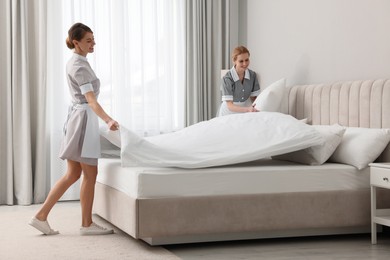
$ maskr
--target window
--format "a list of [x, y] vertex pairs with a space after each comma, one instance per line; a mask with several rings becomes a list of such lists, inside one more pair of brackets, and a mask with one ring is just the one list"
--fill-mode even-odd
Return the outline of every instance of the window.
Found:
[[[63, 23], [66, 31], [74, 22], [82, 22], [91, 27], [94, 32], [96, 42], [95, 53], [87, 57], [101, 82], [101, 93], [99, 97], [99, 101], [106, 111], [116, 119], [122, 125], [142, 135], [153, 135], [173, 131], [184, 127], [184, 87], [185, 61], [184, 2], [179, 0], [166, 0], [162, 1], [154, 0], [82, 0], [84, 1], [63, 1]], [[71, 54], [68, 49], [65, 58]]]

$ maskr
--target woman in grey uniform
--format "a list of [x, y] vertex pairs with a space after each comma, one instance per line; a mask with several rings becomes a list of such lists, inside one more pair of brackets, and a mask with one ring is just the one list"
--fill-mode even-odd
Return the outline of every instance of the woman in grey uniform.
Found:
[[67, 173], [61, 177], [49, 193], [46, 200], [38, 212], [31, 220], [29, 224], [48, 236], [60, 233], [51, 228], [47, 221], [48, 214], [55, 204], [70, 186], [78, 180], [83, 172], [83, 177], [80, 192], [80, 199], [82, 214], [82, 218], [80, 232], [81, 235], [95, 235], [112, 234], [114, 230], [101, 227], [92, 221], [92, 209], [95, 185], [97, 174], [97, 165], [100, 154], [100, 144], [98, 116], [107, 123], [109, 129], [114, 131], [119, 128], [118, 122], [114, 120], [105, 112], [97, 101], [100, 87], [100, 83], [94, 72], [90, 66], [86, 57], [88, 53], [93, 53], [95, 43], [92, 30], [87, 26], [80, 23], [76, 23], [68, 30], [68, 37], [66, 41], [67, 47], [75, 51], [72, 57], [68, 62], [66, 67], [67, 79], [72, 100], [67, 121], [64, 127], [64, 137], [60, 152], [60, 158], [67, 160]]
[[252, 104], [256, 98], [260, 93], [260, 88], [256, 73], [248, 68], [250, 63], [250, 54], [248, 49], [243, 46], [237, 46], [232, 53], [232, 58], [234, 65], [225, 75], [222, 80], [221, 93], [222, 91], [222, 103], [219, 110], [218, 116], [220, 116], [237, 113], [253, 112], [257, 112], [257, 111]]

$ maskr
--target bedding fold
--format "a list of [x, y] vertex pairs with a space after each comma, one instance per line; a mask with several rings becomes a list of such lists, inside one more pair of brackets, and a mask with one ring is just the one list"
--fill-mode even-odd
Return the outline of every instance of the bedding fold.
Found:
[[120, 128], [121, 156], [122, 167], [133, 166], [196, 168], [201, 168], [233, 164], [256, 160], [303, 149], [311, 146], [323, 144], [324, 140], [320, 133], [310, 126], [289, 115], [275, 112], [261, 112], [257, 113], [236, 114], [219, 117], [192, 125], [176, 132], [149, 137], [141, 137], [124, 127]]

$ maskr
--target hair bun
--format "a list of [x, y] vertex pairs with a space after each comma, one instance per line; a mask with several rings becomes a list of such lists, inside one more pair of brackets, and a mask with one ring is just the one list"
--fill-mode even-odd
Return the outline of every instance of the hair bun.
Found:
[[69, 37], [67, 37], [66, 40], [66, 44], [69, 49], [74, 49], [75, 47], [73, 43], [69, 40]]

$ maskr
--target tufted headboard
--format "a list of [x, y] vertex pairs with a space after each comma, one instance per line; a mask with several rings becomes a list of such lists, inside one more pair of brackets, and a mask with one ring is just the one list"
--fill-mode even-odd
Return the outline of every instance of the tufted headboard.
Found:
[[[307, 118], [309, 124], [324, 125], [338, 124], [351, 127], [380, 128], [390, 128], [390, 80], [377, 79], [379, 80], [352, 81], [332, 83], [333, 84], [300, 85], [289, 87], [288, 90], [286, 106], [284, 109], [289, 114], [299, 119]], [[390, 147], [388, 146], [377, 161], [390, 161]]]

